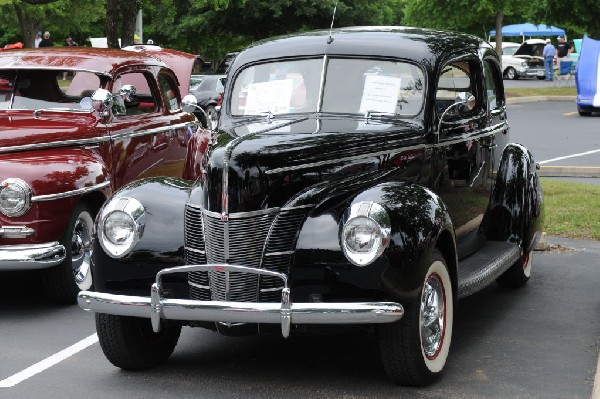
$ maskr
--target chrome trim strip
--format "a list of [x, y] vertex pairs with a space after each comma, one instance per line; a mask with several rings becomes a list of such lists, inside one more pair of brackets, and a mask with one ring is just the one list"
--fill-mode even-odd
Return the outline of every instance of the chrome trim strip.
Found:
[[183, 248], [187, 251], [188, 251], [205, 255], [206, 254], [205, 250], [197, 249], [192, 247], [186, 246]]
[[282, 287], [272, 288], [266, 288], [260, 289], [260, 292], [275, 292], [281, 290], [285, 288], [284, 286], [280, 286]]
[[265, 253], [264, 256], [277, 256], [286, 255], [290, 255], [294, 254], [294, 251], [284, 251], [282, 252], [275, 252]]
[[106, 187], [110, 184], [110, 181], [105, 181], [105, 182], [91, 186], [86, 187], [79, 189], [65, 192], [61, 193], [44, 195], [36, 196], [32, 197], [31, 202], [38, 202], [54, 200], [74, 196], [82, 195], [92, 191], [100, 190]]
[[132, 132], [117, 134], [113, 136], [100, 136], [88, 139], [68, 140], [44, 143], [38, 143], [7, 147], [0, 147], [0, 153], [4, 153], [36, 149], [43, 149], [67, 146], [92, 145], [96, 145], [116, 139], [124, 139], [159, 133], [165, 131], [170, 131], [174, 129], [178, 129], [196, 125], [196, 122], [185, 122], [179, 124], [159, 127], [136, 132]]
[[[271, 208], [264, 210], [253, 211], [245, 212], [239, 212], [230, 214], [230, 218], [240, 218], [252, 216], [259, 216], [264, 214], [268, 214], [272, 212], [283, 212], [314, 207], [314, 204], [309, 204], [305, 205], [302, 205], [278, 208], [280, 207]], [[186, 206], [202, 211], [206, 215], [212, 217], [218, 218], [222, 215], [217, 212], [208, 211], [201, 206], [196, 204], [188, 203], [187, 202]]]
[[[319, 96], [317, 106], [317, 113], [320, 113], [322, 108], [324, 94], [324, 90], [326, 71], [327, 66], [328, 62], [328, 58], [327, 55], [324, 55], [320, 80], [319, 92]], [[320, 121], [319, 119], [316, 120]]]
[[34, 234], [35, 230], [29, 227], [23, 226], [0, 226], [0, 237], [9, 238], [25, 238]]
[[330, 164], [335, 164], [343, 162], [379, 156], [383, 155], [400, 153], [409, 151], [422, 150], [432, 146], [428, 145], [423, 144], [419, 145], [411, 146], [396, 150], [392, 150], [380, 151], [372, 153], [357, 155], [326, 160], [310, 163], [286, 167], [277, 168], [268, 170], [264, 173], [268, 175], [297, 170], [322, 166]]
[[201, 289], [210, 290], [210, 286], [206, 286], [202, 285], [189, 281], [188, 280], [188, 284], [191, 286]]
[[38, 143], [7, 147], [0, 147], [0, 153], [14, 152], [18, 151], [22, 151], [34, 149], [44, 149], [58, 147], [68, 146], [91, 145], [95, 145], [101, 143], [110, 141], [112, 139], [108, 136], [100, 136], [88, 139], [68, 140], [45, 143]]
[[55, 242], [40, 244], [27, 244], [0, 246], [0, 270], [31, 270], [49, 268], [58, 265], [65, 259], [66, 251], [64, 246], [55, 241]]
[[131, 132], [116, 134], [111, 137], [114, 139], [122, 139], [133, 138], [153, 134], [160, 133], [164, 131], [171, 131], [183, 128], [197, 124], [197, 122], [185, 122], [174, 125], [162, 126], [155, 128], [145, 130], [136, 132]]

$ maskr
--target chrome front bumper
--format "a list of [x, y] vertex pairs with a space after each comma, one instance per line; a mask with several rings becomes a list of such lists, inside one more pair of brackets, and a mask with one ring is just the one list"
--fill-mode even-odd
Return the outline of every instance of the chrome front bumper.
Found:
[[0, 270], [28, 270], [49, 268], [60, 264], [65, 258], [66, 254], [65, 247], [57, 242], [49, 242], [51, 243], [37, 244], [8, 245], [0, 246]]
[[[161, 270], [156, 277], [156, 282], [152, 285], [150, 297], [120, 295], [86, 291], [82, 291], [78, 296], [78, 305], [85, 310], [123, 316], [150, 318], [155, 333], [160, 331], [161, 319], [170, 320], [218, 322], [231, 323], [260, 323], [281, 324], [282, 334], [285, 338], [289, 336], [291, 324], [358, 324], [391, 323], [402, 318], [404, 311], [401, 304], [393, 302], [327, 303], [292, 303], [286, 275], [271, 271], [241, 266], [211, 264], [209, 265], [194, 265], [177, 267]], [[230, 272], [248, 273], [273, 276], [281, 278], [284, 284], [281, 303], [210, 301], [162, 298], [161, 276], [167, 274], [211, 270], [226, 273], [226, 281]]]

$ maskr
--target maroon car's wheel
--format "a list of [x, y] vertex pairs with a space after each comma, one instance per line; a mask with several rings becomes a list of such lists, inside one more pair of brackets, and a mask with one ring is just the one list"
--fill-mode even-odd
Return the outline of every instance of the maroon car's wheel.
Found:
[[127, 370], [141, 370], [155, 367], [166, 362], [174, 350], [179, 338], [181, 330], [181, 324], [164, 324], [160, 332], [156, 334], [152, 329], [150, 320], [141, 318], [120, 316], [98, 313], [96, 317], [96, 327], [100, 345], [107, 359], [115, 366]]
[[80, 290], [86, 290], [92, 288], [91, 256], [93, 219], [90, 209], [83, 203], [77, 206], [74, 211], [67, 229], [61, 243], [65, 246], [66, 254], [65, 260], [58, 266], [48, 269], [43, 270], [42, 279], [45, 290], [48, 296], [52, 299], [56, 301], [68, 303], [74, 303]]
[[389, 378], [397, 384], [412, 386], [422, 386], [433, 382], [442, 371], [447, 359], [451, 342], [453, 321], [453, 293], [451, 281], [446, 263], [441, 253], [436, 250], [432, 255], [431, 262], [423, 281], [423, 285], [418, 301], [405, 305], [405, 316], [399, 321], [394, 323], [381, 325], [379, 333], [380, 352], [384, 368]]

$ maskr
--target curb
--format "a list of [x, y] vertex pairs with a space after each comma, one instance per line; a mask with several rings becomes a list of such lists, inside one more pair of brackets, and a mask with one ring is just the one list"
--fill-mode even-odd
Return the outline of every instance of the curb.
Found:
[[557, 177], [590, 178], [600, 178], [600, 167], [582, 166], [541, 166], [537, 174], [541, 177]]
[[546, 101], [571, 101], [576, 102], [576, 96], [530, 96], [528, 97], [510, 97], [506, 99], [506, 104], [509, 105], [537, 102]]

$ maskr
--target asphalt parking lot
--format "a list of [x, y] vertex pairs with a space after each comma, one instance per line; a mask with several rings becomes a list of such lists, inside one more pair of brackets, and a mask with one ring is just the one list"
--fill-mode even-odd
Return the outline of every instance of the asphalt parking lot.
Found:
[[205, 330], [186, 328], [173, 356], [167, 364], [157, 369], [141, 373], [123, 372], [108, 364], [97, 342], [12, 386], [6, 383], [17, 373], [94, 333], [93, 317], [74, 306], [63, 307], [49, 304], [42, 297], [31, 294], [33, 281], [26, 281], [14, 274], [2, 280], [0, 296], [0, 398], [147, 398], [151, 397], [298, 398], [378, 398], [385, 397], [432, 398], [591, 398], [597, 364], [600, 329], [600, 243], [550, 237], [551, 251], [535, 253], [533, 277], [525, 289], [503, 290], [494, 285], [475, 295], [459, 302], [450, 359], [442, 379], [432, 386], [419, 389], [396, 387], [386, 380], [378, 358], [375, 339], [366, 335], [359, 335], [294, 338], [286, 341], [279, 337], [224, 337]]

